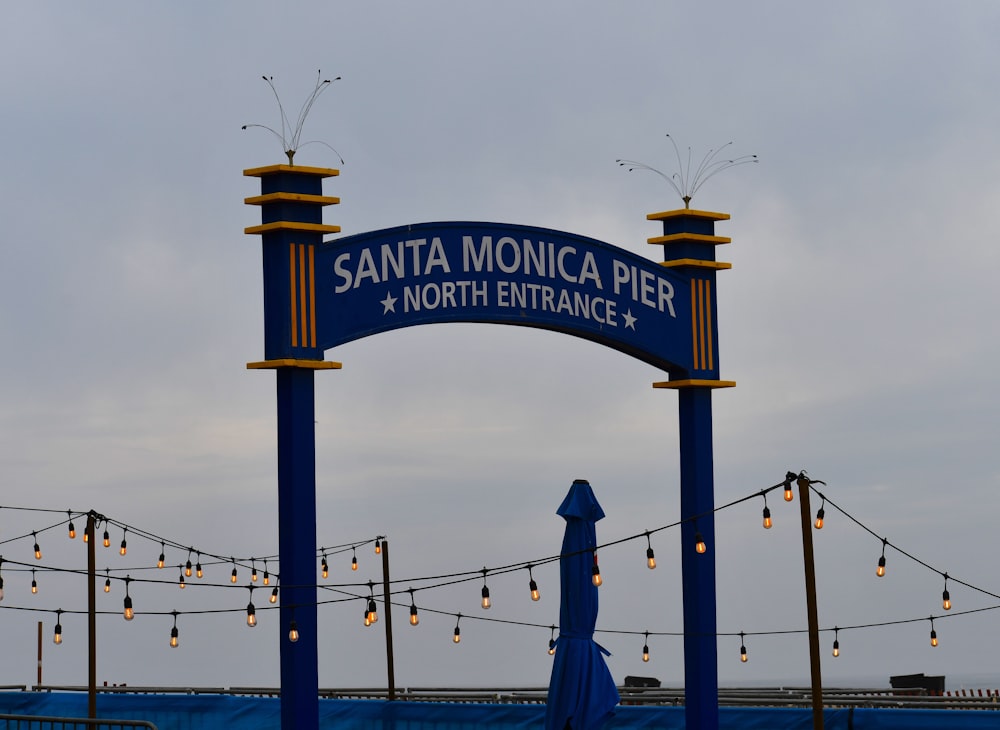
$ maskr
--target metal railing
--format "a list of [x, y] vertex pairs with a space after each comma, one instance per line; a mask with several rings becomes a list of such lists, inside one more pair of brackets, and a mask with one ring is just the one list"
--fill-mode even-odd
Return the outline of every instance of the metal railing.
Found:
[[111, 719], [99, 719], [0, 714], [0, 726], [5, 730], [126, 730], [138, 728], [157, 730], [156, 725], [147, 721]]

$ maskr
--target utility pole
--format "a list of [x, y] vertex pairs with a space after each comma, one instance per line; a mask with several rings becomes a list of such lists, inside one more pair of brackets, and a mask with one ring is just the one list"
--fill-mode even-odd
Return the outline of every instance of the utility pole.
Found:
[[823, 706], [816, 582], [812, 534], [812, 519], [809, 493], [812, 482], [802, 471], [796, 479], [799, 489], [805, 579], [811, 678], [811, 686], [813, 721], [813, 730], [823, 730]]

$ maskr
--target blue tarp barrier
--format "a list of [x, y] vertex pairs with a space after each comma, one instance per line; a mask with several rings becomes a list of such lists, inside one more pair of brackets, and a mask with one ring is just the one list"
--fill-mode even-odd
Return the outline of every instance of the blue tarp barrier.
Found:
[[[365, 700], [319, 700], [320, 728], [328, 730], [540, 730], [544, 725], [545, 705], [483, 704], [464, 704]], [[98, 716], [102, 718], [144, 720], [154, 723], [161, 730], [278, 730], [280, 726], [280, 699], [221, 695], [101, 694], [98, 698]], [[824, 711], [824, 730], [1000, 730], [1000, 710], [976, 710], [860, 709], [831, 709]], [[812, 716], [809, 708], [744, 708], [724, 707], [720, 709], [720, 730], [812, 730]], [[85, 693], [11, 692], [0, 692], [0, 714], [13, 714], [82, 717], [87, 715], [87, 697]], [[643, 729], [685, 730], [684, 707], [654, 707], [620, 706], [605, 728], [609, 730]]]

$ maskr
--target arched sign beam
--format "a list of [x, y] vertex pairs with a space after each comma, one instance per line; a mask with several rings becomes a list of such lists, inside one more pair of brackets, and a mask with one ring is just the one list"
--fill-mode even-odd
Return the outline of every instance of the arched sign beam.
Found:
[[[711, 730], [718, 728], [715, 571], [714, 555], [694, 553], [695, 535], [714, 545], [711, 390], [735, 384], [719, 380], [715, 276], [730, 265], [715, 260], [715, 248], [730, 239], [714, 236], [714, 223], [729, 215], [685, 209], [646, 216], [663, 223], [664, 235], [647, 240], [664, 248], [664, 262], [658, 263], [601, 241], [561, 231], [506, 223], [466, 222], [422, 223], [369, 232], [324, 243], [323, 236], [340, 228], [322, 223], [322, 208], [340, 201], [322, 194], [322, 179], [340, 174], [332, 169], [279, 165], [243, 171], [261, 179], [261, 194], [244, 202], [261, 206], [263, 224], [247, 228], [245, 233], [262, 235], [266, 359], [247, 367], [277, 371], [279, 546], [282, 590], [281, 641], [282, 728], [310, 728], [318, 725], [318, 668], [315, 572], [316, 553], [314, 371], [341, 367], [322, 358], [325, 350], [375, 334], [404, 327], [443, 322], [480, 322], [534, 327], [565, 333], [605, 345], [668, 372], [669, 380], [652, 385], [679, 390], [679, 412], [682, 567], [684, 598], [686, 725]], [[304, 641], [285, 641], [293, 615]]]

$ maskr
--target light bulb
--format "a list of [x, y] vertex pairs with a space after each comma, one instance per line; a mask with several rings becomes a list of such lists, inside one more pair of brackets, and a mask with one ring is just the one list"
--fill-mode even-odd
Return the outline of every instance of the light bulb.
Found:
[[0, 579], [0, 601], [2, 601], [4, 596], [3, 585], [3, 580], [1, 576]]
[[123, 539], [120, 545], [120, 549], [119, 552], [121, 556], [125, 556], [127, 553], [127, 544], [126, 539], [123, 538]]
[[270, 585], [270, 578], [268, 570], [265, 568], [263, 575], [263, 577], [262, 584], [265, 586]]
[[647, 562], [647, 567], [650, 569], [656, 569], [656, 562], [653, 549], [649, 547], [646, 552]]
[[763, 525], [764, 529], [770, 529], [773, 525], [773, 523], [770, 510], [766, 505], [763, 509]]
[[357, 571], [358, 569], [358, 563], [356, 555], [352, 557], [352, 561], [351, 566], [352, 571]]
[[68, 526], [68, 533], [69, 539], [75, 539], [76, 535], [76, 529], [74, 524], [71, 519]]
[[490, 593], [488, 587], [484, 585], [481, 592], [482, 598], [481, 605], [483, 609], [489, 609], [492, 605], [490, 597]]
[[251, 576], [251, 581], [253, 582], [257, 582], [258, 580], [258, 573], [257, 569], [253, 566]]
[[247, 607], [247, 617], [246, 622], [248, 627], [255, 627], [257, 623], [255, 608], [251, 600]]
[[297, 628], [297, 623], [295, 619], [291, 619], [289, 626], [289, 630], [288, 637], [289, 641], [293, 643], [299, 641], [299, 632]]
[[822, 507], [818, 510], [814, 524], [816, 529], [822, 529], [824, 525], [825, 509]]
[[945, 589], [942, 595], [942, 605], [944, 610], [950, 610], [952, 606], [949, 591]]
[[648, 662], [649, 660], [649, 650], [648, 645], [644, 645], [643, 647], [642, 660], [644, 662]]
[[104, 587], [104, 592], [106, 593], [110, 593], [111, 587], [111, 585], [110, 578], [107, 578]]
[[373, 598], [370, 598], [368, 602], [367, 611], [370, 622], [374, 623], [378, 621], [377, 608], [376, 604]]
[[276, 585], [273, 589], [269, 598], [269, 602], [273, 604], [277, 602], [278, 596], [278, 588]]
[[84, 544], [89, 543], [89, 536], [87, 532], [85, 531], [83, 535], [83, 540]]
[[551, 656], [555, 654], [556, 647], [556, 643], [554, 639], [550, 639], [548, 646], [548, 654]]
[[193, 572], [192, 567], [192, 563], [189, 558], [185, 563], [184, 573], [185, 577], [191, 577]]
[[177, 648], [179, 644], [178, 637], [178, 630], [175, 625], [171, 630], [170, 635], [169, 646], [172, 648]]
[[419, 622], [418, 610], [415, 604], [411, 603], [410, 609], [410, 613], [409, 622], [412, 626], [418, 626]]
[[323, 579], [328, 578], [329, 572], [327, 560], [325, 555], [322, 560], [321, 567], [321, 572]]
[[529, 582], [529, 587], [531, 599], [533, 601], [540, 601], [540, 593], [538, 589], [537, 583], [533, 578]]
[[165, 555], [162, 549], [158, 559], [157, 564], [157, 568], [162, 569], [165, 565]]
[[37, 582], [34, 578], [31, 583], [31, 593], [33, 594], [37, 594], [38, 590], [37, 586]]
[[130, 621], [134, 618], [134, 613], [132, 601], [130, 597], [126, 595], [124, 602], [124, 611], [123, 613], [125, 620]]
[[793, 501], [794, 497], [793, 491], [791, 487], [790, 483], [786, 483], [784, 493], [784, 499], [787, 503]]
[[835, 640], [833, 644], [833, 648], [832, 655], [835, 657], [839, 657], [840, 653], [839, 642], [839, 640]]
[[61, 644], [63, 640], [62, 635], [62, 627], [60, 623], [57, 623], [54, 630], [53, 643], [57, 645]]
[[597, 565], [596, 561], [592, 567], [592, 584], [596, 587], [600, 587], [603, 582], [598, 564]]
[[196, 563], [195, 569], [195, 573], [196, 577], [200, 579], [204, 577], [204, 572], [200, 561]]
[[453, 643], [457, 644], [461, 642], [460, 626], [456, 625], [453, 636]]
[[238, 578], [237, 569], [234, 564], [234, 566], [231, 573], [231, 583], [235, 584], [237, 582]]
[[881, 555], [879, 559], [876, 574], [879, 577], [884, 577], [886, 571], [885, 567], [886, 563], [885, 555]]
[[185, 579], [183, 573], [182, 569], [179, 573], [179, 588], [183, 590], [186, 586]]
[[106, 529], [103, 534], [103, 546], [106, 548], [110, 547], [110, 537], [109, 533]]
[[703, 537], [700, 532], [696, 532], [695, 539], [696, 544], [695, 546], [696, 552], [700, 554], [704, 554], [707, 550], [707, 546], [705, 542]]
[[375, 554], [380, 554], [382, 551], [381, 540], [377, 539], [375, 543], [374, 550]]
[[748, 657], [747, 653], [746, 648], [745, 646], [741, 646], [740, 650], [741, 654], [740, 658], [741, 662], [745, 663], [748, 661]]
[[930, 643], [932, 647], [938, 647], [938, 640], [937, 636], [936, 631], [932, 629], [930, 633]]
[[35, 559], [40, 560], [42, 557], [42, 553], [40, 549], [39, 544], [35, 541], [34, 548], [34, 555]]
[[372, 625], [371, 616], [366, 607], [364, 611], [364, 626], [369, 627]]

